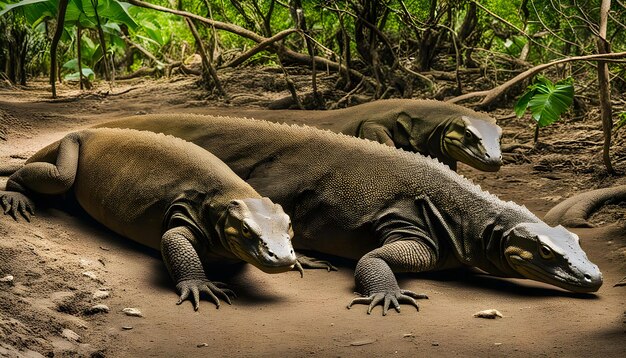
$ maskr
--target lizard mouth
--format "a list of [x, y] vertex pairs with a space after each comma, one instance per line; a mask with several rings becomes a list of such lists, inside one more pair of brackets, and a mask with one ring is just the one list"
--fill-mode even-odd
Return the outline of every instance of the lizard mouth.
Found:
[[243, 248], [238, 244], [232, 245], [233, 253], [242, 260], [256, 267], [266, 273], [274, 274], [275, 273], [281, 273], [293, 270], [296, 263], [295, 253], [284, 258], [280, 258], [270, 252], [263, 251], [252, 254]]
[[477, 152], [463, 145], [461, 141], [455, 139], [445, 138], [445, 146], [450, 155], [451, 156], [458, 161], [471, 165], [474, 167], [483, 171], [498, 171], [502, 165], [502, 161], [500, 156], [491, 156], [487, 153], [483, 151]]
[[585, 293], [596, 292], [602, 284], [602, 280], [601, 276], [595, 279], [590, 275], [586, 274], [582, 275], [576, 275], [568, 273], [561, 269], [549, 271], [545, 270], [522, 258], [521, 256], [513, 254], [506, 256], [512, 267], [526, 278], [550, 284], [572, 292]]

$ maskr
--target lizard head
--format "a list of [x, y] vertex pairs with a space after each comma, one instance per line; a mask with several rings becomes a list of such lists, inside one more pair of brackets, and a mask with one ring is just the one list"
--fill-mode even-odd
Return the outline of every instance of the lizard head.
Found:
[[561, 226], [551, 227], [543, 223], [521, 223], [504, 233], [504, 256], [509, 265], [518, 273], [526, 278], [554, 285], [573, 292], [596, 292], [602, 284], [602, 275], [598, 267], [589, 260], [579, 244], [579, 237]]
[[500, 141], [502, 133], [502, 129], [497, 125], [488, 121], [465, 116], [461, 116], [454, 118], [448, 126], [444, 135], [443, 142], [444, 148], [451, 157], [458, 161], [463, 162], [483, 171], [498, 171], [502, 164], [502, 156], [500, 146]]
[[223, 230], [225, 238], [234, 255], [268, 273], [278, 273], [292, 270], [296, 263], [296, 256], [291, 241], [293, 233], [289, 216], [285, 213], [280, 205], [273, 203], [269, 198], [248, 198], [239, 200], [232, 200], [227, 207], [226, 217]]

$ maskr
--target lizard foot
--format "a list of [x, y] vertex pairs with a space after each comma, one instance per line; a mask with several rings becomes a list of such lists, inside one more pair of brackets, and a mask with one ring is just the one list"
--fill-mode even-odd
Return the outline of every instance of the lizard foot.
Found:
[[324, 269], [328, 271], [328, 272], [333, 271], [339, 270], [329, 262], [327, 261], [314, 258], [303, 255], [299, 253], [296, 253], [297, 259], [296, 265], [293, 270], [296, 270], [300, 272], [301, 276], [303, 276], [304, 269]]
[[236, 294], [231, 290], [226, 287], [226, 285], [220, 282], [214, 282], [204, 279], [190, 279], [181, 281], [175, 286], [180, 294], [180, 298], [177, 304], [182, 304], [186, 299], [190, 298], [194, 306], [194, 310], [198, 311], [200, 299], [200, 293], [203, 292], [207, 294], [215, 303], [218, 309], [220, 306], [220, 301], [218, 297], [219, 296], [230, 305], [231, 303], [230, 296], [236, 297]]
[[34, 215], [34, 205], [33, 201], [23, 194], [18, 192], [6, 191], [0, 191], [0, 205], [1, 205], [5, 215], [8, 214], [12, 216], [14, 220], [18, 221], [20, 215], [29, 222], [30, 222], [31, 215]]
[[358, 297], [353, 299], [347, 307], [349, 310], [353, 304], [367, 304], [369, 305], [367, 313], [371, 314], [372, 309], [376, 306], [380, 304], [383, 306], [383, 316], [386, 315], [391, 305], [398, 312], [400, 312], [400, 304], [403, 303], [409, 304], [415, 307], [419, 312], [419, 307], [415, 299], [427, 299], [428, 297], [423, 294], [418, 294], [409, 290], [398, 289], [396, 290], [392, 290], [374, 293], [367, 297]]

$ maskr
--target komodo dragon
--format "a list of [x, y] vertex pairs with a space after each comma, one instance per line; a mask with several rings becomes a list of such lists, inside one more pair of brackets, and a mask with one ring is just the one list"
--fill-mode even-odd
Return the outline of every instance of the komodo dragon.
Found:
[[558, 204], [547, 212], [543, 219], [552, 225], [562, 225], [568, 227], [593, 227], [593, 225], [587, 221], [587, 218], [595, 211], [605, 204], [622, 202], [626, 200], [626, 185], [620, 185], [620, 186], [598, 189], [586, 192], [580, 193], [569, 198]]
[[0, 191], [0, 198], [5, 214], [11, 214], [16, 220], [20, 214], [29, 221], [34, 206], [29, 196], [43, 194], [53, 195], [73, 192], [79, 204], [88, 214], [115, 232], [154, 249], [161, 250], [164, 261], [180, 295], [179, 304], [190, 297], [196, 310], [199, 306], [199, 293], [204, 292], [219, 306], [218, 296], [230, 304], [231, 290], [208, 280], [205, 274], [214, 264], [248, 262], [267, 273], [277, 273], [291, 270], [297, 262], [290, 239], [292, 235], [290, 220], [280, 206], [261, 196], [217, 158], [196, 145], [171, 136], [140, 131], [102, 128], [72, 133], [34, 154], [25, 165], [9, 178], [5, 191]]
[[525, 208], [511, 202], [505, 202], [488, 193], [435, 160], [377, 143], [318, 129], [237, 118], [179, 114], [137, 116], [105, 123], [99, 126], [142, 129], [174, 135], [195, 143], [213, 153], [262, 194], [281, 204], [292, 219], [295, 233], [293, 244], [296, 249], [306, 249], [357, 260], [355, 275], [356, 289], [366, 297], [355, 298], [350, 304], [369, 304], [368, 313], [378, 304], [382, 304], [385, 315], [391, 305], [399, 312], [401, 302], [418, 306], [414, 299], [425, 296], [399, 288], [393, 272], [419, 272], [459, 266], [473, 266], [498, 276], [526, 278], [544, 282], [575, 292], [595, 292], [602, 285], [602, 276], [597, 266], [588, 260], [575, 235], [562, 227], [549, 227]]
[[484, 113], [477, 112], [459, 105], [433, 100], [390, 99], [375, 101], [337, 110], [323, 111], [315, 116], [318, 119], [333, 123], [328, 128], [334, 131], [379, 142], [384, 144], [433, 157], [456, 170], [458, 160], [482, 171], [498, 171], [502, 164], [500, 142], [502, 131], [493, 118]]

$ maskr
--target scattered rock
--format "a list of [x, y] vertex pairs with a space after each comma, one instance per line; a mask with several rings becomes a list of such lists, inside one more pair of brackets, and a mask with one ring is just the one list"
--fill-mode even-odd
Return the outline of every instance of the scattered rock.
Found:
[[432, 342], [431, 345], [434, 346], [439, 346], [439, 343], [437, 342]]
[[111, 310], [110, 309], [107, 305], [101, 304], [97, 304], [85, 310], [85, 314], [90, 314], [107, 313]]
[[61, 336], [68, 340], [72, 342], [80, 342], [80, 337], [78, 334], [71, 330], [66, 328], [61, 332]]
[[[620, 280], [620, 281], [615, 284], [614, 283], [614, 287], [626, 286], [626, 277], [625, 277]], [[0, 280], [1, 282], [1, 278]]]
[[14, 280], [14, 276], [10, 275], [7, 275], [5, 276], [1, 278], [0, 277], [0, 282], [12, 282]]
[[121, 311], [124, 313], [129, 316], [139, 317], [143, 317], [143, 315], [141, 311], [139, 309], [135, 308], [125, 308]]
[[503, 344], [501, 343], [497, 342], [493, 344], [496, 346], [499, 346]]
[[360, 340], [351, 342], [350, 345], [351, 346], [361, 346], [371, 344], [377, 341], [375, 340], [377, 339], [363, 339], [365, 340]]
[[110, 251], [110, 249], [106, 247], [102, 246], [98, 247], [102, 250], [106, 251]]
[[79, 260], [79, 264], [82, 268], [86, 268], [93, 265], [94, 262], [91, 260], [82, 258]]
[[498, 317], [502, 318], [503, 316], [498, 310], [494, 309], [487, 309], [489, 310], [485, 310], [477, 312], [473, 314], [474, 317], [479, 318], [494, 319]]
[[197, 345], [198, 348], [206, 347], [210, 346], [206, 343], [202, 343]]
[[82, 275], [88, 277], [93, 280], [97, 280], [97, 275], [92, 271], [86, 271], [82, 273]]
[[407, 333], [403, 335], [403, 338], [415, 338], [415, 335], [411, 333]]
[[134, 328], [131, 326], [122, 326], [122, 329], [125, 330], [131, 330]]
[[96, 299], [105, 299], [109, 297], [110, 297], [110, 292], [105, 290], [98, 290], [93, 293], [93, 298]]

